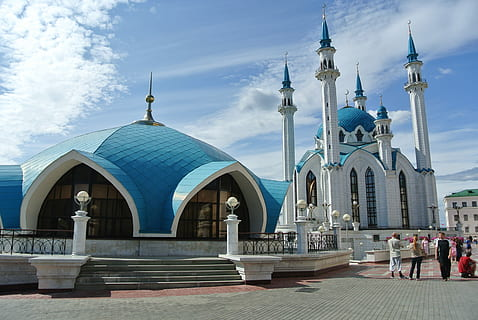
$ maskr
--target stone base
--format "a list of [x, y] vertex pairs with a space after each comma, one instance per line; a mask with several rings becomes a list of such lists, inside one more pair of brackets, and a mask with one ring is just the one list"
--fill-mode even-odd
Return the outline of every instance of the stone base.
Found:
[[81, 266], [87, 262], [89, 258], [88, 256], [54, 256], [44, 256], [31, 258], [29, 261], [37, 270], [38, 285], [38, 289], [46, 290], [69, 289], [74, 289], [76, 279], [79, 274]]
[[236, 269], [239, 273], [244, 281], [248, 284], [266, 283], [270, 283], [274, 270], [274, 266], [281, 261], [282, 257], [272, 256], [250, 255], [219, 255], [219, 257], [227, 259], [235, 263]]
[[36, 276], [36, 269], [30, 265], [29, 261], [32, 257], [32, 255], [22, 254], [0, 254], [0, 285], [4, 288], [9, 288], [6, 286], [11, 286], [24, 285], [31, 286], [33, 283], [36, 287], [38, 280]]
[[279, 256], [283, 259], [275, 266], [273, 277], [284, 277], [301, 275], [302, 276], [311, 276], [321, 272], [323, 272], [339, 268], [348, 267], [350, 256], [353, 252], [349, 250], [337, 251], [325, 252], [317, 254], [305, 254], [287, 255]]

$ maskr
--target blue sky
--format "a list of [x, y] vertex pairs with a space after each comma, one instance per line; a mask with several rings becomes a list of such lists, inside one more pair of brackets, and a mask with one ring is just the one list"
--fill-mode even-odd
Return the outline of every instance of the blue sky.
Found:
[[[0, 164], [21, 163], [36, 153], [51, 145], [80, 134], [129, 123], [142, 117], [146, 106], [144, 98], [147, 93], [149, 72], [153, 71], [154, 116], [156, 120], [221, 148], [263, 177], [281, 179], [281, 118], [277, 110], [282, 77], [284, 52], [288, 52], [290, 73], [295, 91], [295, 102], [299, 110], [296, 114], [296, 158], [314, 146], [313, 137], [320, 122], [320, 83], [313, 77], [319, 61], [315, 52], [319, 42], [323, 3], [315, 0], [171, 1], [85, 0], [80, 2], [69, 0], [3, 0], [0, 5], [0, 132], [3, 139], [0, 149]], [[378, 107], [380, 94], [392, 117], [393, 147], [400, 147], [413, 163], [415, 159], [408, 96], [403, 89], [406, 73], [403, 67], [407, 53], [407, 21], [412, 20], [412, 31], [419, 57], [424, 63], [423, 74], [429, 84], [426, 97], [433, 165], [437, 176], [439, 206], [444, 195], [466, 188], [478, 188], [477, 109], [474, 104], [477, 87], [478, 53], [477, 2], [473, 0], [395, 1], [391, 0], [349, 1], [327, 1], [327, 19], [331, 36], [337, 51], [334, 59], [342, 74], [336, 83], [340, 107], [344, 105], [345, 91], [355, 89], [355, 63], [359, 62], [363, 86], [368, 97], [367, 110], [373, 113]]]

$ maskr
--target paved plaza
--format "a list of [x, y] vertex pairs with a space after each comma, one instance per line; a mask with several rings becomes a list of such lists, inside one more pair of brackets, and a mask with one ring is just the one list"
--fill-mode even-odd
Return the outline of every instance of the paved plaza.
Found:
[[[426, 260], [423, 265], [422, 281], [390, 279], [387, 269], [387, 264], [360, 264], [308, 278], [273, 279], [272, 284], [261, 286], [244, 285], [209, 288], [173, 289], [153, 291], [143, 290], [139, 291], [73, 292], [42, 293], [36, 291], [0, 292], [0, 312], [2, 320], [21, 319], [116, 319], [291, 319], [476, 319], [478, 312], [478, 278], [464, 279], [458, 277], [455, 263], [452, 268], [452, 281], [444, 282], [440, 279], [437, 261]], [[404, 265], [404, 272], [407, 276], [410, 263], [406, 261]]]

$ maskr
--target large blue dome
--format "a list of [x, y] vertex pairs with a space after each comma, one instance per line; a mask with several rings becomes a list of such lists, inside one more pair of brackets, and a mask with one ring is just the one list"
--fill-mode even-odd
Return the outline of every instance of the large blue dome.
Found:
[[[338, 126], [347, 132], [353, 132], [358, 126], [362, 126], [366, 131], [371, 133], [374, 130], [375, 126], [374, 122], [375, 118], [368, 113], [364, 111], [354, 107], [347, 106], [342, 108], [338, 110]], [[317, 131], [317, 137], [321, 140], [323, 133], [323, 124], [320, 125]]]

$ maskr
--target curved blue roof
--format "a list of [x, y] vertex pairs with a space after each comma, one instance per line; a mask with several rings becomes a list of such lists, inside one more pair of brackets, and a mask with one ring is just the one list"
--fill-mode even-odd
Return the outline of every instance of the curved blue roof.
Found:
[[378, 110], [377, 111], [377, 119], [388, 119], [388, 114], [387, 110], [384, 106], [380, 106]]
[[[13, 197], [13, 201], [9, 201], [9, 208], [0, 206], [0, 212], [5, 226], [19, 226], [20, 205], [23, 198], [33, 183], [48, 166], [70, 152], [77, 152], [106, 170], [120, 182], [128, 191], [135, 203], [139, 218], [140, 233], [170, 233], [178, 205], [178, 199], [174, 197], [175, 191], [181, 193], [190, 190], [192, 186], [202, 182], [201, 178], [207, 177], [227, 166], [237, 162], [233, 157], [210, 145], [166, 126], [157, 126], [134, 123], [120, 127], [90, 133], [70, 139], [45, 150], [31, 158], [21, 166], [0, 166], [0, 187], [0, 200], [4, 197]], [[267, 208], [267, 231], [272, 232], [276, 222], [289, 183], [261, 180], [251, 173], [261, 189]], [[13, 218], [5, 222], [6, 213]], [[7, 190], [1, 190], [2, 184], [6, 184]]]
[[[348, 132], [353, 132], [359, 125], [363, 127], [367, 132], [371, 132], [374, 130], [375, 126], [374, 122], [375, 118], [368, 113], [364, 111], [354, 107], [347, 106], [342, 108], [338, 110], [338, 126]], [[323, 126], [324, 125], [320, 124], [317, 132], [317, 136], [319, 139], [322, 138], [323, 130]]]

